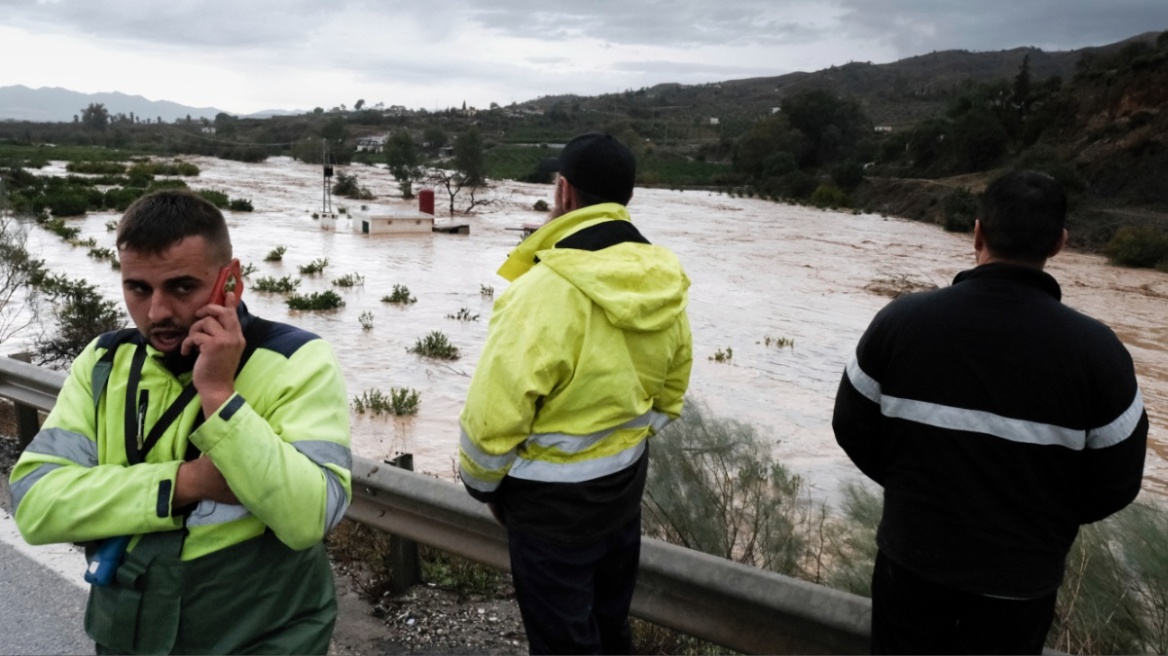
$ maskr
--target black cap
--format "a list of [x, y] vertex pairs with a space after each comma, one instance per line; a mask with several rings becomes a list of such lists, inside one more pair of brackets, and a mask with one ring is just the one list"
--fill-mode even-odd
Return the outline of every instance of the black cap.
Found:
[[636, 173], [636, 161], [631, 151], [608, 134], [593, 132], [575, 137], [566, 145], [557, 158], [546, 160], [539, 167], [546, 172], [557, 171], [576, 189], [607, 201], [626, 205], [632, 196]]

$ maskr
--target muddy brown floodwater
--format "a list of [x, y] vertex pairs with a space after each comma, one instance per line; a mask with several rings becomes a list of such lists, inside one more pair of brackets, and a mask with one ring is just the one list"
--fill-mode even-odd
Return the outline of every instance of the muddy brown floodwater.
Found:
[[[861, 476], [834, 442], [830, 422], [835, 391], [847, 360], [871, 317], [890, 300], [879, 288], [909, 285], [944, 285], [974, 261], [971, 236], [946, 233], [935, 226], [869, 214], [829, 212], [707, 192], [637, 189], [629, 211], [645, 236], [677, 252], [693, 282], [690, 292], [695, 361], [689, 397], [703, 400], [716, 414], [751, 423], [773, 446], [774, 454], [808, 481], [815, 496], [830, 499], [839, 482]], [[493, 203], [455, 221], [470, 224], [470, 235], [433, 234], [401, 236], [358, 234], [344, 217], [333, 231], [323, 231], [311, 214], [322, 208], [322, 169], [280, 157], [253, 165], [195, 156], [202, 175], [187, 181], [195, 189], [216, 189], [253, 202], [255, 213], [228, 213], [237, 256], [256, 267], [252, 280], [262, 276], [299, 276], [297, 267], [322, 257], [330, 260], [323, 276], [302, 276], [301, 294], [334, 288], [347, 302], [343, 309], [325, 313], [288, 311], [282, 296], [245, 291], [245, 303], [259, 316], [296, 323], [329, 339], [339, 355], [351, 398], [368, 389], [413, 388], [421, 392], [420, 412], [411, 419], [353, 417], [354, 452], [374, 460], [412, 452], [417, 469], [453, 479], [458, 431], [457, 418], [487, 331], [492, 301], [480, 293], [484, 285], [501, 294], [507, 283], [494, 272], [520, 238], [514, 227], [545, 218], [531, 209], [536, 200], [551, 200], [551, 186], [502, 182], [489, 193]], [[1052, 260], [1048, 270], [1062, 283], [1065, 303], [1109, 324], [1132, 352], [1152, 425], [1145, 491], [1163, 497], [1168, 488], [1168, 274], [1113, 267], [1097, 256], [1065, 252]], [[121, 299], [118, 273], [41, 229], [32, 229], [30, 244], [53, 270], [96, 283], [110, 299]], [[335, 206], [402, 204], [395, 183], [383, 167], [355, 166], [346, 169], [378, 198], [372, 201], [333, 200]], [[448, 363], [420, 359], [406, 350], [430, 331], [441, 330], [461, 351], [461, 359]], [[101, 246], [113, 247], [113, 234], [105, 227], [115, 214], [95, 214], [68, 221]], [[407, 286], [418, 302], [401, 308], [379, 302], [397, 284]], [[348, 274], [364, 275], [363, 287], [335, 288], [330, 281]], [[282, 263], [265, 263], [263, 257], [278, 244], [288, 248]], [[365, 311], [373, 314], [373, 327], [365, 331], [358, 318]], [[713, 362], [712, 355], [733, 349], [730, 363]], [[63, 174], [63, 163], [55, 162], [41, 173]], [[464, 307], [477, 321], [452, 320]], [[793, 340], [793, 346], [775, 346], [779, 338]], [[438, 193], [439, 221], [446, 200]]]

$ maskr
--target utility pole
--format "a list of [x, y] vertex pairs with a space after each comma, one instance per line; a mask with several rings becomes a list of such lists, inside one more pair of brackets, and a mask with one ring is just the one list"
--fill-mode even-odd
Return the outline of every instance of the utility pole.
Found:
[[330, 159], [327, 139], [322, 137], [322, 155], [323, 177], [322, 204], [322, 216], [331, 216], [332, 212], [331, 195], [331, 188], [330, 181], [333, 176], [334, 170]]

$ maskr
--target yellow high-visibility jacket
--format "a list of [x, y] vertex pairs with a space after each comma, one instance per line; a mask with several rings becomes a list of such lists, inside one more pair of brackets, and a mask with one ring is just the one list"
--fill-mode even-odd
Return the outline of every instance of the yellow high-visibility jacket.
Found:
[[[236, 394], [196, 428], [201, 409], [197, 395], [186, 405], [139, 464], [131, 465], [125, 436], [127, 421], [139, 421], [148, 433], [192, 378], [189, 371], [175, 375], [164, 363], [163, 356], [137, 334], [120, 343], [112, 332], [95, 339], [75, 360], [51, 414], [11, 472], [14, 518], [25, 539], [32, 544], [91, 541], [131, 535], [131, 554], [149, 534], [181, 532], [179, 561], [201, 571], [276, 571], [283, 580], [268, 580], [259, 588], [242, 580], [189, 581], [168, 592], [180, 598], [185, 613], [215, 588], [234, 591], [231, 596], [243, 600], [283, 599], [286, 606], [295, 595], [295, 587], [311, 584], [321, 589], [303, 591], [315, 610], [336, 602], [321, 539], [343, 516], [351, 497], [349, 410], [343, 378], [331, 347], [319, 337], [288, 325], [271, 323], [236, 380]], [[185, 513], [171, 505], [178, 466], [193, 453], [190, 444], [216, 464], [242, 505], [203, 501]], [[127, 392], [136, 354], [144, 350], [136, 407], [127, 408]], [[256, 631], [277, 631], [242, 610], [223, 625], [254, 625]], [[197, 643], [200, 649], [245, 649], [249, 643]], [[236, 570], [213, 565], [219, 555], [227, 554]], [[246, 328], [256, 319], [240, 308], [241, 321]], [[91, 612], [106, 601], [91, 595]], [[307, 566], [318, 570], [323, 562], [324, 574], [308, 576]], [[108, 377], [93, 375], [102, 365], [109, 367]], [[279, 560], [297, 564], [298, 573], [280, 565]], [[109, 349], [116, 349], [111, 362], [101, 361]], [[132, 635], [135, 626], [122, 627]]]
[[692, 364], [690, 328], [685, 310], [689, 280], [673, 252], [645, 241], [632, 225], [622, 205], [607, 203], [583, 208], [553, 220], [524, 240], [498, 272], [514, 282], [496, 301], [486, 340], [460, 420], [460, 474], [472, 496], [490, 502], [505, 478], [549, 484], [581, 484], [625, 471], [642, 461], [647, 439], [680, 414]]

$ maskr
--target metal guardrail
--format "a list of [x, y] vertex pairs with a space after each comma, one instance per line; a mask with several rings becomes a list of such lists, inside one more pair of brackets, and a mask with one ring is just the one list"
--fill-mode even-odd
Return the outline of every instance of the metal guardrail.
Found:
[[[867, 653], [871, 606], [867, 599], [651, 539], [643, 540], [641, 566], [631, 612], [637, 617], [745, 653]], [[469, 497], [460, 486], [361, 457], [353, 457], [353, 500], [346, 516], [374, 528], [455, 554], [497, 569], [510, 570], [506, 533], [481, 504]], [[50, 411], [65, 375], [6, 358], [0, 358], [0, 397], [11, 399], [19, 406]]]

